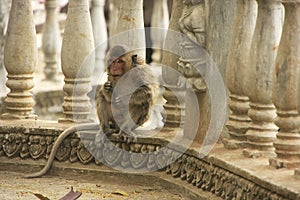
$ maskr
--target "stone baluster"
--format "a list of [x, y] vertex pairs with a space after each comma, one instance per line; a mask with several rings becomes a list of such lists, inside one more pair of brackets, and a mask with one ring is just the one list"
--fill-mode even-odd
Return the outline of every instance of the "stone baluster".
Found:
[[[296, 107], [300, 98], [298, 98], [299, 88], [297, 84], [299, 81], [300, 57], [300, 49], [299, 45], [300, 39], [300, 0], [283, 0], [282, 2], [285, 8], [285, 17], [282, 35], [277, 55], [273, 79], [273, 100], [274, 104], [277, 109], [277, 117], [275, 122], [279, 129], [276, 140], [274, 142], [276, 157], [270, 159], [270, 164], [276, 168], [287, 167], [287, 168], [299, 166], [300, 162], [300, 136], [299, 132], [300, 128], [300, 117]], [[300, 105], [299, 107], [298, 106], [300, 112]]]
[[92, 53], [94, 50], [94, 44], [92, 27], [89, 9], [88, 1], [69, 0], [69, 3], [65, 28], [62, 45], [61, 59], [62, 65], [62, 70], [65, 77], [65, 84], [63, 89], [66, 95], [64, 99], [63, 107], [65, 118], [58, 121], [63, 122], [83, 122], [88, 121], [88, 117], [90, 113], [91, 104], [87, 95], [91, 89], [90, 78], [91, 74], [94, 69], [94, 57]]
[[256, 0], [237, 0], [237, 13], [236, 15], [231, 45], [227, 60], [226, 74], [226, 78], [227, 86], [230, 92], [229, 107], [231, 111], [229, 118], [226, 124], [228, 130], [229, 138], [225, 138], [223, 141], [224, 145], [227, 149], [233, 149], [246, 147], [246, 132], [248, 128], [251, 121], [248, 116], [249, 104], [249, 98], [245, 94], [245, 90], [244, 79], [247, 75], [246, 71], [247, 67], [251, 43], [255, 26], [257, 14], [257, 4]]
[[115, 37], [110, 38], [110, 46], [118, 45], [122, 44], [127, 45], [131, 50], [140, 49], [135, 51], [140, 55], [145, 58], [145, 46], [146, 44], [144, 27], [143, 6], [143, 0], [122, 0], [118, 2], [120, 5], [120, 11], [117, 26], [115, 30]]
[[100, 73], [100, 71], [104, 71], [104, 60], [107, 47], [107, 31], [106, 20], [104, 14], [104, 12], [105, 0], [93, 0], [92, 2], [91, 17], [92, 22], [94, 39], [95, 49], [95, 70], [92, 77], [92, 82], [93, 84], [97, 82], [98, 77]]
[[118, 0], [109, 0], [109, 26], [108, 24], [109, 30], [109, 37], [111, 37], [116, 34], [117, 25], [119, 17], [120, 9], [120, 1]]
[[60, 31], [59, 27], [58, 18], [57, 0], [46, 0], [45, 4], [46, 12], [46, 20], [43, 27], [42, 38], [42, 49], [44, 54], [44, 58], [45, 66], [44, 68], [45, 80], [53, 80], [51, 81], [57, 80], [57, 74], [59, 62], [59, 51], [61, 38], [60, 37]]
[[5, 85], [7, 78], [6, 79], [7, 73], [4, 67], [4, 46], [5, 38], [7, 27], [9, 15], [10, 8], [11, 4], [11, 0], [3, 0], [1, 4], [0, 5], [0, 96], [6, 96], [7, 92], [8, 94], [8, 89]]
[[272, 102], [272, 77], [275, 64], [275, 59], [277, 54], [277, 50], [281, 36], [282, 26], [281, 20], [282, 16], [282, 8], [280, 0], [257, 0], [258, 4], [258, 12], [255, 30], [251, 46], [250, 53], [249, 64], [247, 70], [248, 76], [246, 80], [246, 93], [250, 100], [250, 107], [248, 114], [252, 121], [250, 125], [249, 129], [246, 133], [247, 139], [247, 149], [244, 150], [244, 155], [248, 157], [273, 156], [275, 154], [273, 144], [278, 128], [274, 123], [276, 116], [276, 109]]
[[[173, 71], [177, 69], [177, 62], [179, 58], [179, 54], [175, 54], [170, 51], [162, 51], [162, 59], [161, 63], [166, 67], [162, 67], [162, 76], [167, 88], [163, 96], [167, 101], [164, 107], [167, 116], [164, 128], [170, 128], [179, 127], [181, 122], [182, 112], [180, 111], [184, 111], [184, 105], [179, 105], [179, 102], [175, 95], [179, 96], [183, 99], [185, 94], [185, 90], [177, 87], [179, 76]], [[178, 22], [181, 16], [182, 11], [184, 6], [182, 0], [173, 0], [170, 22], [169, 25], [164, 46], [164, 49], [170, 50], [178, 48], [178, 44], [173, 41], [180, 41], [180, 37], [174, 39], [174, 36], [178, 36], [173, 32], [180, 32], [180, 30]], [[174, 94], [174, 90], [176, 93], [178, 94]]]
[[7, 119], [21, 119], [35, 117], [32, 114], [32, 110], [34, 103], [33, 97], [30, 91], [34, 86], [33, 77], [34, 70], [37, 62], [37, 52], [36, 35], [31, 1], [23, 1], [13, 0], [9, 19], [4, 51], [4, 61], [8, 76], [7, 74], [8, 79], [6, 84], [10, 91], [7, 95], [5, 102], [7, 113], [2, 114], [2, 118]]
[[153, 62], [156, 63], [160, 63], [161, 61], [161, 49], [162, 49], [165, 38], [166, 29], [168, 28], [169, 22], [169, 13], [168, 9], [167, 0], [154, 0], [153, 8], [152, 12], [151, 21], [151, 27], [156, 28], [151, 30], [151, 38], [153, 50], [152, 57], [151, 57]]

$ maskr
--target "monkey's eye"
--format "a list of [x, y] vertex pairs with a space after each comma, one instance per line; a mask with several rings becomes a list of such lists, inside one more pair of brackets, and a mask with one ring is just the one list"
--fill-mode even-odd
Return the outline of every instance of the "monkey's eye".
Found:
[[121, 59], [118, 59], [114, 60], [110, 63], [113, 64], [124, 64], [125, 62], [125, 61]]
[[117, 62], [115, 63], [122, 64], [125, 62], [123, 60], [119, 59], [115, 61]]

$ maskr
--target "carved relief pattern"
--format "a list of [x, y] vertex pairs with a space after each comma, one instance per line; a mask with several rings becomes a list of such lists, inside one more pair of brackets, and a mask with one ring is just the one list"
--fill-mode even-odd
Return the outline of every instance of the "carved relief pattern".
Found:
[[[187, 87], [192, 87], [195, 91], [206, 92], [206, 86], [204, 81], [199, 72], [196, 68], [202, 67], [204, 66], [194, 66], [200, 62], [207, 63], [205, 59], [203, 62], [201, 52], [204, 50], [199, 46], [205, 47], [205, 6], [203, 0], [196, 0], [194, 1], [183, 1], [184, 5], [185, 4], [183, 9], [182, 14], [178, 22], [180, 30], [184, 35], [180, 44], [181, 50], [181, 56], [177, 62], [178, 66], [177, 67], [179, 72], [187, 79], [188, 83]], [[179, 80], [180, 84], [184, 84], [185, 81]]]
[[[83, 141], [71, 134], [62, 144], [55, 158], [59, 161], [81, 162], [83, 164], [94, 163], [98, 165], [102, 163], [111, 166], [116, 166], [126, 169], [133, 169], [156, 170], [161, 169], [175, 178], [178, 178], [204, 191], [210, 192], [219, 197], [226, 199], [240, 199], [247, 200], [256, 199], [283, 200], [284, 198], [279, 195], [235, 174], [206, 161], [200, 159], [188, 154], [181, 155], [181, 153], [169, 148], [163, 147], [159, 145], [137, 143], [129, 144], [114, 140], [97, 145], [90, 139]], [[10, 134], [0, 132], [0, 154], [9, 157], [18, 157], [25, 158], [30, 157], [34, 159], [47, 158], [55, 140], [60, 131], [49, 134], [20, 133], [24, 131], [16, 130]], [[93, 157], [104, 158], [100, 162]], [[32, 132], [38, 132], [36, 129]]]
[[30, 157], [29, 148], [29, 136], [27, 135], [22, 134], [22, 144], [23, 144], [22, 148], [20, 152], [20, 156], [21, 158], [25, 158]]
[[47, 149], [46, 140], [46, 138], [42, 136], [36, 135], [38, 136], [33, 135], [29, 137], [29, 144], [28, 142], [29, 149], [29, 153], [33, 159], [37, 159], [43, 156], [45, 153]]
[[76, 138], [77, 139], [71, 139], [70, 144], [70, 148], [71, 148], [69, 161], [73, 163], [73, 162], [77, 162], [78, 161], [77, 152], [77, 147], [79, 143], [80, 139]]
[[9, 133], [11, 134], [7, 134], [3, 137], [5, 138], [3, 144], [3, 149], [5, 153], [8, 157], [13, 157], [17, 156], [20, 152], [22, 148], [22, 135], [19, 133]]
[[0, 134], [0, 156], [3, 156], [5, 154], [4, 150], [3, 146], [4, 148], [4, 142], [5, 138], [4, 140], [4, 135]]
[[64, 161], [69, 159], [71, 152], [71, 147], [70, 140], [64, 140], [62, 144], [59, 148], [56, 155], [56, 159], [60, 161]]
[[83, 143], [81, 142], [80, 141], [77, 152], [78, 159], [79, 159], [81, 163], [86, 164], [90, 163], [94, 158], [90, 153], [85, 147]]
[[48, 159], [49, 155], [50, 155], [51, 149], [52, 149], [55, 138], [50, 136], [46, 136], [46, 142], [47, 146], [45, 158]]

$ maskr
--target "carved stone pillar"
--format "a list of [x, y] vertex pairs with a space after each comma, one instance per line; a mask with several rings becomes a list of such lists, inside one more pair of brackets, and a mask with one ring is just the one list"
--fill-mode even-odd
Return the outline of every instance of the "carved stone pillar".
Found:
[[244, 79], [247, 75], [247, 67], [251, 43], [255, 26], [257, 13], [257, 4], [256, 0], [238, 0], [237, 3], [237, 15], [236, 15], [233, 33], [230, 49], [227, 60], [226, 74], [226, 78], [227, 86], [230, 92], [229, 107], [231, 111], [229, 118], [226, 124], [228, 130], [229, 138], [225, 138], [223, 141], [224, 145], [227, 149], [231, 149], [242, 148], [246, 147], [246, 132], [248, 128], [251, 121], [248, 116], [249, 104], [249, 98], [245, 94], [245, 90]]
[[273, 79], [273, 100], [274, 104], [277, 109], [277, 117], [275, 122], [279, 129], [276, 140], [274, 142], [276, 157], [270, 159], [270, 164], [276, 168], [287, 167], [287, 168], [299, 166], [300, 162], [300, 136], [299, 132], [300, 128], [300, 117], [297, 109], [297, 105], [299, 101], [298, 95], [299, 91], [299, 85], [295, 84], [295, 83], [299, 82], [300, 56], [300, 49], [299, 45], [300, 39], [300, 0], [284, 0], [282, 2], [285, 8], [285, 17], [282, 35], [278, 51]]
[[154, 0], [153, 8], [152, 12], [151, 21], [151, 27], [156, 28], [158, 29], [152, 29], [150, 35], [151, 33], [152, 48], [153, 46], [152, 61], [155, 63], [160, 63], [161, 61], [161, 51], [165, 38], [166, 29], [168, 28], [169, 22], [169, 13], [168, 9], [167, 0]]
[[69, 4], [62, 45], [61, 59], [62, 63], [62, 70], [65, 77], [65, 84], [63, 89], [66, 94], [64, 100], [63, 107], [65, 118], [60, 120], [60, 122], [86, 122], [90, 113], [91, 104], [87, 95], [91, 89], [90, 78], [91, 74], [94, 69], [94, 60], [93, 56], [94, 44], [92, 27], [89, 9], [88, 1], [69, 0]]
[[42, 48], [44, 55], [45, 69], [44, 67], [45, 80], [52, 80], [52, 81], [57, 79], [56, 74], [57, 76], [58, 66], [58, 59], [60, 44], [60, 31], [59, 27], [58, 18], [57, 0], [46, 0], [45, 4], [46, 12], [46, 20], [43, 27], [42, 38]]
[[12, 119], [11, 118], [19, 119], [32, 117], [32, 109], [34, 102], [32, 95], [30, 91], [34, 86], [33, 77], [34, 69], [37, 62], [37, 56], [36, 35], [31, 1], [19, 1], [13, 0], [11, 8], [4, 50], [4, 61], [7, 72], [8, 72], [6, 85], [10, 90], [5, 101], [7, 113], [3, 114], [2, 118]]
[[[169, 88], [176, 92], [182, 96], [183, 99], [185, 90], [177, 87], [178, 79], [178, 74], [174, 73], [171, 68], [177, 70], [177, 62], [180, 56], [170, 51], [162, 51], [162, 59], [161, 63], [168, 67], [162, 67], [162, 75], [163, 79], [167, 86]], [[174, 43], [174, 41], [179, 41], [181, 38], [174, 38], [173, 31], [180, 32], [178, 21], [179, 21], [184, 6], [183, 5], [182, 0], [173, 0], [171, 15], [168, 30], [165, 41], [164, 48], [166, 50], [170, 50], [178, 48], [178, 44]], [[165, 127], [179, 127], [180, 123], [182, 110], [184, 110], [184, 107], [180, 106], [178, 101], [175, 96], [171, 90], [166, 90], [163, 96], [167, 101], [164, 107], [167, 117], [165, 124]]]
[[136, 52], [145, 58], [145, 48], [146, 44], [144, 27], [143, 6], [143, 0], [122, 0], [117, 2], [120, 4], [120, 11], [117, 25], [115, 31], [116, 38], [110, 38], [111, 47], [117, 44], [122, 44], [126, 45], [131, 49], [140, 49]]
[[111, 36], [115, 35], [118, 21], [119, 17], [120, 9], [120, 1], [118, 0], [109, 0], [109, 26], [108, 24], [109, 30], [109, 37], [113, 37]]
[[5, 38], [7, 27], [9, 15], [9, 12], [11, 4], [11, 0], [3, 0], [1, 4], [0, 5], [0, 96], [4, 96], [8, 93], [8, 89], [5, 85], [7, 73], [4, 67], [4, 46]]
[[93, 77], [91, 78], [93, 79], [92, 83], [96, 83], [98, 78], [97, 76], [101, 70], [104, 71], [104, 60], [107, 47], [107, 31], [106, 22], [105, 18], [104, 13], [105, 0], [93, 0], [92, 2], [91, 17], [92, 22], [94, 39], [95, 47], [95, 72]]
[[274, 123], [276, 115], [276, 109], [272, 102], [272, 81], [274, 65], [282, 29], [281, 20], [282, 8], [280, 0], [258, 0], [258, 12], [256, 24], [250, 52], [249, 64], [247, 69], [246, 92], [250, 100], [250, 108], [248, 114], [252, 121], [246, 134], [247, 136], [247, 149], [243, 152], [246, 157], [272, 156], [275, 154], [273, 144], [278, 128]]

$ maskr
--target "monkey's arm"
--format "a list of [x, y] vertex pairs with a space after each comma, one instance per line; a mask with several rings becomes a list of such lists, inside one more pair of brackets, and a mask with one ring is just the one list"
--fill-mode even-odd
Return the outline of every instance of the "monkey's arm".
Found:
[[102, 94], [104, 97], [106, 102], [111, 103], [111, 99], [113, 90], [113, 87], [110, 81], [107, 81], [101, 88], [99, 91], [99, 94]]
[[132, 75], [131, 73], [132, 81], [132, 85], [134, 86], [138, 86], [138, 87], [133, 93], [130, 98], [129, 103], [129, 110], [130, 116], [132, 120], [135, 124], [134, 125], [129, 123], [126, 124], [130, 127], [126, 127], [131, 130], [133, 130], [139, 126], [143, 125], [149, 118], [150, 114], [150, 109], [153, 104], [158, 88], [158, 83], [155, 77], [150, 69], [148, 65], [138, 65], [137, 67], [132, 70]]
[[103, 132], [106, 133], [110, 132], [110, 123], [114, 122], [112, 114], [111, 105], [111, 96], [110, 92], [103, 88], [101, 88], [97, 96], [96, 102], [97, 104], [97, 112], [98, 118], [100, 122], [101, 126]]
[[150, 113], [150, 109], [153, 104], [153, 93], [152, 89], [148, 86], [147, 85], [143, 85], [136, 90], [131, 97], [130, 101], [129, 102], [129, 112], [134, 123], [135, 121], [136, 125], [133, 129], [137, 128], [137, 126], [141, 126], [142, 125], [149, 119]]

